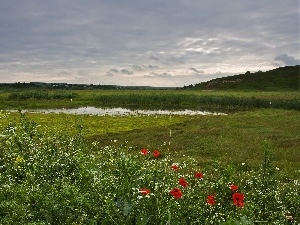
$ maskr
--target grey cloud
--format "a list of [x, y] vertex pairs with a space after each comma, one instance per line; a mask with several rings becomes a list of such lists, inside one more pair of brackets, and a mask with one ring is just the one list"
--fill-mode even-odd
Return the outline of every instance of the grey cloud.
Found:
[[118, 73], [119, 71], [119, 70], [112, 68], [114, 69], [110, 69], [109, 72], [113, 72]]
[[132, 65], [132, 69], [138, 71], [150, 70], [159, 69], [159, 66], [155, 65], [147, 64], [149, 65]]
[[142, 66], [136, 65], [132, 65], [132, 68], [135, 70], [139, 71], [143, 71], [144, 70]]
[[159, 61], [159, 58], [157, 56], [153, 55], [152, 56], [151, 54], [150, 59], [155, 61]]
[[70, 72], [62, 71], [57, 74], [59, 75], [71, 75], [71, 73]]
[[278, 56], [274, 57], [274, 60], [282, 62], [284, 65], [289, 66], [299, 65], [300, 64], [300, 60], [286, 54], [279, 54], [281, 55], [276, 55]]
[[183, 57], [175, 57], [171, 56], [171, 58], [170, 56], [168, 60], [171, 62], [178, 64], [185, 64], [185, 60], [184, 62]]
[[159, 69], [159, 66], [149, 64], [149, 65], [146, 66], [147, 68], [152, 69]]
[[109, 72], [106, 72], [105, 76], [109, 76], [110, 77], [114, 76], [113, 73]]
[[158, 77], [171, 77], [171, 75], [170, 74], [166, 72], [160, 73], [150, 72], [150, 76], [151, 75]]
[[190, 70], [195, 72], [196, 73], [204, 73], [204, 71], [200, 70], [202, 71], [200, 71], [195, 68], [192, 67], [188, 69], [190, 69]]
[[126, 69], [121, 69], [120, 72], [127, 75], [130, 75], [135, 74], [133, 72]]

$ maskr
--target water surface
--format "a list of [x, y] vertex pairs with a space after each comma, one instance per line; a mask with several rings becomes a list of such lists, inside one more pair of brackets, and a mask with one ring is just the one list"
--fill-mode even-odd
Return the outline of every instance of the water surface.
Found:
[[22, 112], [44, 113], [58, 113], [56, 114], [63, 113], [67, 114], [88, 115], [97, 115], [102, 116], [106, 115], [115, 116], [136, 115], [227, 115], [223, 113], [218, 113], [205, 111], [191, 110], [133, 110], [125, 108], [107, 108], [85, 107], [79, 107], [81, 108], [69, 109], [38, 109], [22, 110]]

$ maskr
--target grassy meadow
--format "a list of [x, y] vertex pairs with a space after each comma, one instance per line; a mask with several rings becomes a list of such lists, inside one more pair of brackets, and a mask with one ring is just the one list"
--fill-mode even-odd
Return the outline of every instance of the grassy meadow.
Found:
[[96, 91], [56, 90], [2, 90], [0, 93], [1, 109], [74, 108], [82, 106], [143, 108], [202, 109], [227, 112], [227, 115], [179, 115], [103, 116], [1, 112], [0, 119], [1, 136], [0, 149], [0, 224], [180, 224], [298, 224], [300, 208], [299, 192], [300, 162], [299, 148], [300, 144], [300, 92], [257, 92], [165, 90], [154, 91], [136, 90], [127, 91], [115, 90]]

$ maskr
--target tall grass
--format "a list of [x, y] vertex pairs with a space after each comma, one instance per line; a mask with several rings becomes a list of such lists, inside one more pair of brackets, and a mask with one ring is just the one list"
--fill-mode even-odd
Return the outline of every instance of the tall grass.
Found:
[[191, 94], [177, 94], [150, 94], [144, 95], [140, 94], [110, 95], [101, 95], [92, 97], [93, 101], [94, 101], [101, 105], [106, 106], [126, 105], [133, 106], [152, 106], [169, 108], [172, 107], [207, 107], [232, 108], [276, 108], [291, 109], [300, 110], [300, 99], [291, 99], [287, 100], [279, 99], [274, 99], [271, 101], [266, 99], [262, 99], [253, 97], [250, 98], [231, 96], [199, 95]]
[[78, 94], [77, 93], [67, 92], [57, 92], [39, 91], [28, 91], [24, 92], [14, 92], [9, 94], [8, 96], [8, 100], [28, 100], [32, 99], [37, 100], [58, 100], [67, 99], [69, 100], [74, 98], [78, 96]]
[[[212, 92], [186, 91], [174, 90], [170, 91], [140, 91], [134, 90], [130, 91], [126, 90], [110, 91], [52, 91], [42, 90], [44, 91], [22, 91], [7, 93], [1, 93], [0, 97], [2, 103], [0, 109], [10, 108], [27, 107], [37, 108], [44, 107], [48, 108], [63, 107], [77, 107], [89, 105], [99, 107], [115, 107], [142, 108], [154, 108], [175, 109], [179, 108], [200, 109], [233, 110], [240, 109], [244, 110], [256, 108], [278, 108], [285, 109], [300, 110], [300, 100], [298, 92], [288, 92], [278, 93], [272, 92], [268, 93], [244, 92]], [[44, 103], [49, 100], [52, 102]]]

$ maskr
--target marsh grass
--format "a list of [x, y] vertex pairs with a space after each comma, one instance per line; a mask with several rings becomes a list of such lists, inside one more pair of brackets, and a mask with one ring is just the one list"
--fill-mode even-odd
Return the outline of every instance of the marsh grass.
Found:
[[9, 94], [8, 96], [8, 100], [51, 100], [72, 99], [76, 98], [78, 94], [77, 94], [73, 92], [58, 92], [40, 91], [24, 91], [22, 92], [14, 92]]
[[3, 90], [0, 94], [1, 104], [0, 109], [15, 109], [19, 107], [26, 109], [31, 108], [73, 108], [83, 106], [108, 107], [121, 106], [127, 108], [151, 109], [149, 108], [170, 109], [186, 108], [195, 109], [208, 109], [221, 111], [244, 110], [256, 108], [275, 108], [300, 110], [300, 91], [280, 92], [267, 92], [247, 91], [241, 92], [235, 91], [216, 91], [212, 92], [208, 91], [168, 90], [133, 90], [129, 91], [123, 90], [100, 90], [83, 90], [79, 91], [69, 90], [23, 90], [13, 91]]

